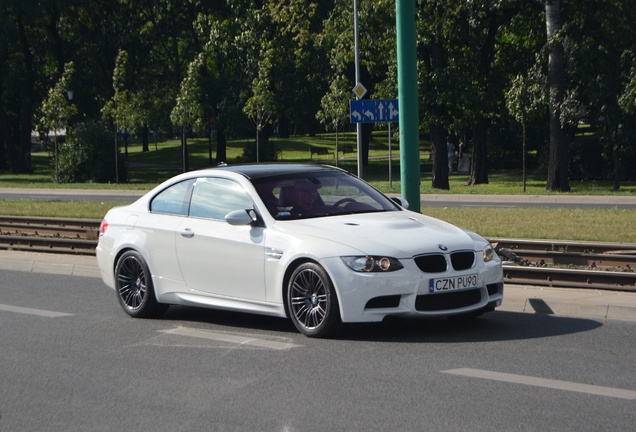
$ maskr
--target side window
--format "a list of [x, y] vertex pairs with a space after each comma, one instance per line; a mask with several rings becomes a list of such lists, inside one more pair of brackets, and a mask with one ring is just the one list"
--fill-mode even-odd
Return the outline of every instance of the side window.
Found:
[[233, 181], [219, 178], [198, 178], [195, 184], [190, 206], [190, 216], [195, 217], [218, 219], [224, 219], [225, 215], [232, 211], [242, 209], [248, 209], [253, 207], [252, 202], [240, 184]]
[[188, 210], [189, 198], [194, 179], [175, 184], [165, 189], [156, 195], [152, 200], [150, 204], [150, 211], [156, 213], [161, 213], [187, 216]]

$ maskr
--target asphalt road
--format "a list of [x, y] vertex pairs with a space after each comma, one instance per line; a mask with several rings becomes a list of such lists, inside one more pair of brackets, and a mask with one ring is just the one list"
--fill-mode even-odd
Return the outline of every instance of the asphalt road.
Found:
[[[636, 196], [607, 196], [601, 195], [589, 196], [560, 194], [556, 195], [485, 195], [463, 194], [422, 194], [421, 199], [421, 207], [549, 207], [572, 208], [615, 208], [636, 210]], [[124, 191], [73, 189], [74, 190], [57, 189], [1, 188], [0, 189], [0, 199], [10, 200], [27, 199], [50, 201], [113, 201], [125, 203], [133, 201], [144, 194], [144, 191]]]
[[496, 311], [470, 323], [449, 320], [401, 321], [349, 328], [341, 337], [330, 340], [312, 340], [297, 333], [290, 322], [282, 319], [173, 306], [161, 320], [132, 320], [119, 309], [113, 292], [97, 278], [0, 270], [0, 431], [111, 431], [115, 430], [192, 431], [458, 431], [524, 430], [529, 431], [633, 431], [636, 405], [635, 322]]

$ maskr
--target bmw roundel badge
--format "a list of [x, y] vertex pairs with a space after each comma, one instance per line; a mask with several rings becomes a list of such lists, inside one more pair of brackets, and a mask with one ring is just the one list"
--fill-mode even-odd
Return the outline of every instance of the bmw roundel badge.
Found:
[[446, 245], [442, 244], [438, 244], [439, 249], [441, 249], [443, 251], [447, 251], [448, 249], [448, 247]]

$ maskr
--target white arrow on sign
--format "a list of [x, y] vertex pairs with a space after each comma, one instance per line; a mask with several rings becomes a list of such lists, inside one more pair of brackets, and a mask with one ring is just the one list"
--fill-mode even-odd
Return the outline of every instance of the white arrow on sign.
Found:
[[390, 103], [389, 106], [389, 119], [392, 119], [398, 116], [399, 112], [398, 110], [394, 109], [394, 107], [393, 103]]
[[361, 114], [358, 111], [354, 111], [351, 113], [352, 117], [355, 117], [359, 122], [362, 118]]
[[376, 119], [375, 118], [375, 117], [372, 111], [368, 110], [364, 112], [365, 116], [372, 120]]
[[379, 119], [381, 122], [384, 118], [384, 106], [381, 101], [378, 105], [379, 111]]

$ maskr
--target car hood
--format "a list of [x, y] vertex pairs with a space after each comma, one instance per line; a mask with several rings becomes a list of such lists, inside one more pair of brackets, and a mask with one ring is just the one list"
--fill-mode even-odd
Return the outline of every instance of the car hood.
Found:
[[474, 250], [476, 244], [467, 232], [455, 226], [437, 219], [409, 211], [393, 211], [389, 212], [371, 213], [325, 217], [292, 221], [277, 221], [278, 228], [297, 237], [309, 237], [337, 243], [370, 255], [385, 255], [397, 258], [406, 258], [425, 253], [438, 252], [445, 246], [448, 251], [459, 250]]

